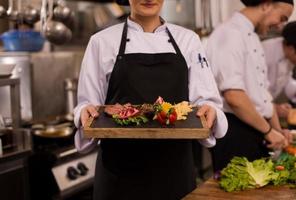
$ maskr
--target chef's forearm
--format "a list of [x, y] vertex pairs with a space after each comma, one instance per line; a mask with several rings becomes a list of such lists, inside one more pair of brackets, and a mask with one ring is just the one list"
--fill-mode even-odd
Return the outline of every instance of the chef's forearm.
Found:
[[269, 131], [270, 127], [269, 123], [258, 113], [253, 104], [249, 98], [245, 93], [244, 91], [240, 90], [227, 90], [229, 91], [225, 91], [223, 95], [226, 101], [233, 111], [236, 116], [241, 120], [247, 124], [251, 126], [257, 130], [263, 133]]

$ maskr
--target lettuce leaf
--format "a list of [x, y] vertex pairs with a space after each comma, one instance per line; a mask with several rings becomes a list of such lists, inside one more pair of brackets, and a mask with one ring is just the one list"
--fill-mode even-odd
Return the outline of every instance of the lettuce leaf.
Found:
[[250, 162], [244, 157], [234, 157], [231, 161], [227, 166], [227, 167], [222, 170], [221, 175], [220, 186], [228, 192], [243, 190], [262, 187], [266, 185], [278, 177], [278, 176], [274, 171], [274, 163], [270, 160], [264, 159], [260, 159]]

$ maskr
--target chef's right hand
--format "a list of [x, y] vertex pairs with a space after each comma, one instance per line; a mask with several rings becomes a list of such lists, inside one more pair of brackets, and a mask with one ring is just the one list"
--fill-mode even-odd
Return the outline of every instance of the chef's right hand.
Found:
[[86, 123], [90, 116], [91, 116], [95, 118], [99, 116], [99, 114], [96, 107], [93, 105], [89, 105], [85, 107], [84, 107], [81, 112], [80, 119], [83, 127], [84, 127]]
[[269, 134], [265, 136], [265, 139], [271, 144], [267, 145], [268, 148], [278, 150], [284, 148], [288, 146], [288, 142], [286, 138], [283, 135], [283, 134], [274, 129], [273, 128]]

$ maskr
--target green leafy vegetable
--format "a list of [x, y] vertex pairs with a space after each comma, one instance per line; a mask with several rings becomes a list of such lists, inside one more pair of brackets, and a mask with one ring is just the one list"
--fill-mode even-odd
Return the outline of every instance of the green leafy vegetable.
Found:
[[282, 153], [279, 159], [275, 162], [275, 166], [284, 166], [285, 170], [281, 171], [276, 171], [276, 174], [279, 176], [273, 182], [274, 185], [283, 185], [289, 183], [296, 183], [296, 168], [295, 170], [296, 157], [292, 155], [286, 153]]
[[259, 188], [269, 184], [277, 185], [292, 184], [296, 185], [296, 157], [285, 153], [280, 156], [280, 157], [276, 162], [272, 162], [272, 160], [264, 158], [260, 159], [250, 162], [244, 157], [234, 157], [228, 165], [221, 172], [220, 186], [225, 190], [229, 192], [248, 189], [255, 188]]
[[229, 192], [240, 190], [262, 187], [266, 185], [271, 181], [278, 177], [277, 176], [274, 171], [274, 165], [271, 160], [261, 159], [250, 162], [244, 157], [234, 157], [231, 161], [227, 166], [227, 167], [223, 169], [221, 173], [221, 177], [220, 186], [225, 190]]
[[112, 117], [114, 121], [118, 124], [122, 126], [133, 125], [139, 125], [143, 123], [145, 123], [149, 121], [147, 117], [140, 115], [132, 117], [130, 117], [126, 119], [120, 119], [117, 115], [113, 115]]
[[238, 190], [243, 190], [249, 188], [250, 177], [248, 173], [247, 172], [247, 167], [246, 163], [249, 161], [246, 158], [242, 157], [234, 157], [228, 165], [221, 172], [221, 176], [220, 185], [225, 191], [230, 192]]
[[251, 185], [257, 188], [258, 188], [262, 187], [266, 185], [272, 180], [276, 179], [277, 177], [277, 176], [274, 172], [274, 166], [273, 162], [269, 159], [270, 160], [263, 159], [259, 159], [252, 162], [248, 162], [246, 163], [247, 167], [247, 171], [250, 176], [252, 177], [250, 182], [250, 186]]

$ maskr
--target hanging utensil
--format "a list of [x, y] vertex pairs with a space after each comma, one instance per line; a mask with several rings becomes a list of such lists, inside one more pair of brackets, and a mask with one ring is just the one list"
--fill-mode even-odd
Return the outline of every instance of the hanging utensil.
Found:
[[40, 17], [40, 13], [38, 9], [35, 8], [30, 5], [28, 5], [24, 10], [24, 18], [25, 22], [27, 22], [29, 24], [33, 24], [37, 22], [38, 20], [39, 22]]
[[7, 12], [8, 19], [12, 21], [18, 21], [19, 17], [19, 12], [16, 10], [14, 10], [14, 4], [13, 0], [9, 0], [9, 4]]
[[72, 12], [70, 8], [65, 5], [62, 1], [59, 1], [57, 6], [54, 8], [53, 12], [53, 16], [55, 20], [59, 21], [64, 22], [70, 19], [72, 14]]
[[5, 8], [4, 7], [0, 5], [0, 18], [3, 18], [7, 16], [7, 12]]
[[50, 0], [49, 3], [49, 16], [47, 20], [46, 21], [44, 32], [45, 37], [51, 42], [55, 44], [61, 45], [62, 44], [69, 41], [72, 37], [72, 33], [70, 29], [66, 27], [63, 23], [55, 21], [52, 20], [53, 14], [53, 0]]

